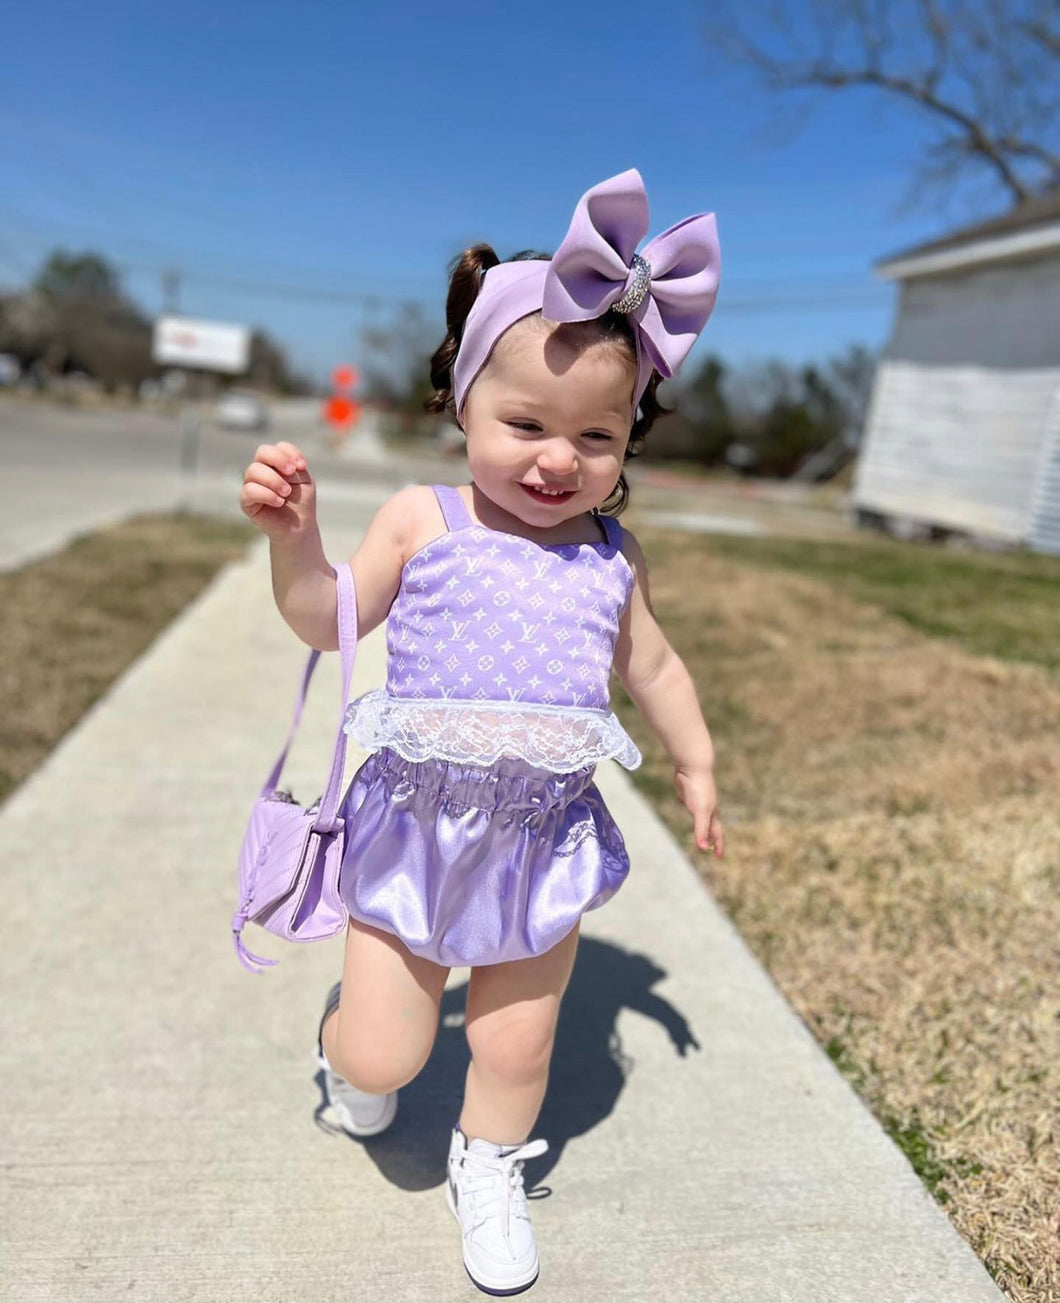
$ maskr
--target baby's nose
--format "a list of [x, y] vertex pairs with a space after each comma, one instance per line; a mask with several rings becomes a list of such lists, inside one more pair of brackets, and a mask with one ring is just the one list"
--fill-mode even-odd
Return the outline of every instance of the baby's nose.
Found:
[[540, 468], [547, 469], [550, 474], [557, 476], [569, 474], [577, 469], [577, 457], [568, 444], [567, 449], [559, 448], [546, 449], [539, 455], [538, 462]]

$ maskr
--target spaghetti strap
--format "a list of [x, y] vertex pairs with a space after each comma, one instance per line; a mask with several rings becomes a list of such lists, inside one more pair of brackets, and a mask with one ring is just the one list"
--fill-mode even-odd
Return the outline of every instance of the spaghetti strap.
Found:
[[601, 513], [596, 517], [603, 525], [609, 544], [621, 551], [622, 527], [615, 517]]
[[438, 500], [447, 526], [450, 531], [454, 531], [467, 527], [473, 523], [461, 496], [455, 487], [442, 484], [435, 484], [431, 486]]

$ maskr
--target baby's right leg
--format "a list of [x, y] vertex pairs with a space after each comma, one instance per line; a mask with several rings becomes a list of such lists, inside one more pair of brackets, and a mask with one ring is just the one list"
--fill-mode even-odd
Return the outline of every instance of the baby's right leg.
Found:
[[323, 1048], [332, 1069], [360, 1091], [380, 1095], [395, 1091], [418, 1075], [430, 1055], [437, 1032], [440, 1002], [449, 969], [412, 954], [395, 935], [349, 918], [339, 1007], [325, 1021], [322, 1033]]

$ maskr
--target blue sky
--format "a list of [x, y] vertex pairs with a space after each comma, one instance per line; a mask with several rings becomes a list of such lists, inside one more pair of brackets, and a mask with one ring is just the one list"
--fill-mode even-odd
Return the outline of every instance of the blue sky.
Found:
[[796, 106], [721, 63], [701, 30], [715, 7], [678, 0], [653, 10], [627, 0], [570, 2], [343, 5], [276, 3], [76, 4], [60, 2], [9, 9], [4, 21], [5, 62], [0, 85], [0, 287], [22, 285], [52, 247], [99, 250], [124, 268], [124, 287], [151, 313], [162, 309], [161, 269], [180, 267], [182, 312], [261, 326], [286, 345], [295, 363], [321, 376], [353, 352], [361, 307], [326, 295], [362, 292], [419, 299], [441, 327], [448, 260], [468, 243], [485, 238], [505, 257], [523, 247], [555, 248], [579, 198], [590, 185], [632, 166], [641, 170], [651, 204], [650, 236], [697, 211], [717, 213], [723, 275], [715, 312], [684, 368], [711, 351], [735, 365], [774, 356], [793, 363], [826, 357], [857, 341], [879, 348], [889, 332], [895, 289], [872, 274], [872, 261], [1009, 205], [996, 191], [898, 214], [929, 128], [910, 113], [866, 92], [822, 94], [802, 129], [778, 133]]

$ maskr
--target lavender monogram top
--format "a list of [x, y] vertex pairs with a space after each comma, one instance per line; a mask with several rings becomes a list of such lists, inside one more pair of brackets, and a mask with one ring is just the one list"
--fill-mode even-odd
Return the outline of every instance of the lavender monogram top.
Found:
[[472, 522], [460, 495], [452, 486], [433, 485], [449, 529], [417, 551], [407, 562], [386, 625], [388, 661], [386, 687], [363, 694], [347, 705], [344, 730], [370, 751], [387, 745], [411, 760], [438, 758], [489, 765], [502, 756], [515, 756], [556, 772], [567, 772], [612, 757], [629, 770], [641, 765], [641, 754], [610, 708], [609, 682], [619, 621], [635, 584], [633, 571], [621, 550], [621, 526], [612, 516], [598, 516], [607, 538], [592, 543], [542, 544]]

